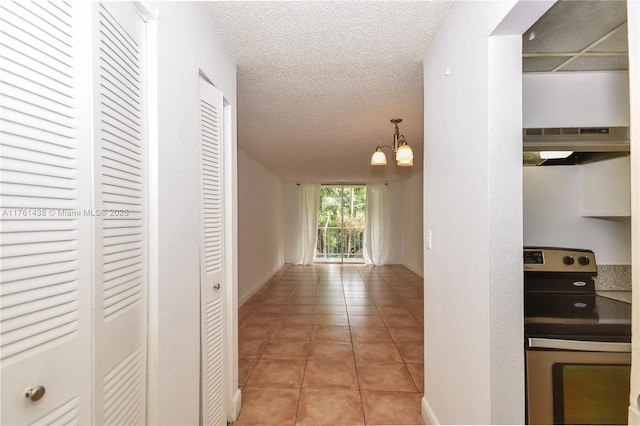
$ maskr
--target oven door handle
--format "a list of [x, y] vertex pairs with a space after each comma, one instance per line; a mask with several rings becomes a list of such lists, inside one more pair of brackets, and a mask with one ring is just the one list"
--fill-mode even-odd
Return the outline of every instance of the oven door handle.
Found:
[[600, 342], [588, 341], [568, 340], [541, 338], [529, 338], [528, 340], [529, 348], [556, 349], [578, 351], [603, 352], [631, 352], [631, 343], [615, 342]]

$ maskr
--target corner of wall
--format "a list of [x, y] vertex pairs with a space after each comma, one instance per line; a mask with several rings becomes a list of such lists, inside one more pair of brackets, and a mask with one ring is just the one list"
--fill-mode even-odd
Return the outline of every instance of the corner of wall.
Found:
[[422, 409], [421, 413], [423, 421], [425, 425], [438, 425], [440, 424], [427, 400], [425, 395], [422, 399]]
[[245, 294], [239, 295], [238, 300], [238, 306], [240, 307], [268, 282], [271, 278], [285, 263], [282, 262], [271, 271], [261, 280], [254, 284]]
[[407, 263], [409, 262], [404, 262], [403, 265], [405, 267], [417, 275], [422, 278], [424, 278], [424, 273], [423, 268], [413, 264]]
[[237, 389], [234, 395], [232, 402], [232, 413], [233, 418], [229, 419], [231, 422], [235, 422], [238, 418], [240, 413], [242, 401], [242, 394], [240, 389]]

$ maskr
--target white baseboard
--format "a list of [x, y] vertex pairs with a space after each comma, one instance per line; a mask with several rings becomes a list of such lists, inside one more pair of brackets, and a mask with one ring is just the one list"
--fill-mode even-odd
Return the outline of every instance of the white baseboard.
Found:
[[412, 265], [408, 264], [403, 264], [404, 268], [405, 267], [417, 275], [422, 278], [424, 278], [424, 271]]
[[422, 415], [423, 421], [425, 425], [438, 425], [440, 424], [429, 404], [425, 395], [422, 399]]
[[270, 280], [277, 271], [281, 269], [284, 263], [278, 266], [273, 270], [269, 273], [267, 275], [264, 279], [257, 283], [245, 294], [239, 295], [238, 304], [239, 308], [241, 306], [257, 292], [261, 288]]
[[242, 399], [241, 394], [241, 390], [237, 389], [232, 401], [232, 413], [233, 419], [232, 417], [231, 422], [234, 422], [238, 420], [239, 415], [241, 407]]

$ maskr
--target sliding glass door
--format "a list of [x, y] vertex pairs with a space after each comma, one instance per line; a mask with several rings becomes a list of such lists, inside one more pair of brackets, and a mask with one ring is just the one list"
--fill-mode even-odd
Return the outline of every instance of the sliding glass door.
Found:
[[318, 225], [318, 235], [316, 257], [316, 262], [343, 262], [360, 263], [364, 262], [362, 253], [365, 218], [366, 190], [366, 185], [323, 185], [321, 189]]

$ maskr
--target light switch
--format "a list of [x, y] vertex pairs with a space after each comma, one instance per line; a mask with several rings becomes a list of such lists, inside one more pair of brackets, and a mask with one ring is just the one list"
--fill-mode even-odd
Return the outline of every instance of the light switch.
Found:
[[425, 235], [425, 245], [426, 249], [431, 250], [432, 248], [432, 230], [426, 230]]

